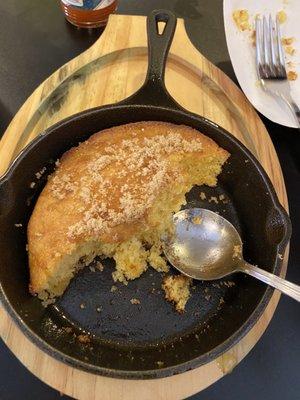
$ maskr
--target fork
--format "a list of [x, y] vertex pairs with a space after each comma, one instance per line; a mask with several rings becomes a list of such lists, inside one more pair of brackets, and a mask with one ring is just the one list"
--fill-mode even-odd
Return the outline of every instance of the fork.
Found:
[[300, 128], [300, 110], [298, 106], [292, 98], [290, 85], [287, 76], [285, 64], [284, 54], [282, 46], [280, 28], [278, 19], [277, 17], [275, 22], [269, 14], [269, 22], [265, 16], [262, 19], [258, 16], [255, 21], [256, 37], [256, 67], [258, 76], [262, 86], [265, 91], [280, 98], [288, 105], [294, 116], [299, 128]]

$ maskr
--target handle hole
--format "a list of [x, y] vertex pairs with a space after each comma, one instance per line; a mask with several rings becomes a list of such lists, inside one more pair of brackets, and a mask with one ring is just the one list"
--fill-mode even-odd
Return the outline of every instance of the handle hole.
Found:
[[157, 31], [158, 35], [163, 35], [166, 25], [166, 22], [164, 21], [158, 21], [157, 24]]

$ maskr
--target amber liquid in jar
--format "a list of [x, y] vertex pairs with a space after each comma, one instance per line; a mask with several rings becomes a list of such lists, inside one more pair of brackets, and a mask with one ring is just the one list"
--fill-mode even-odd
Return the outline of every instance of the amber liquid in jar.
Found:
[[95, 28], [105, 26], [107, 22], [109, 15], [115, 11], [117, 7], [118, 0], [61, 0], [61, 6], [65, 14], [66, 19], [75, 26], [83, 28]]

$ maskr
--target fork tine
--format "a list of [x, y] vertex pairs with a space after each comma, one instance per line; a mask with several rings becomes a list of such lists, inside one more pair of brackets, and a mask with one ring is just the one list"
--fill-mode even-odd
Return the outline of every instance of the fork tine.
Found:
[[262, 35], [262, 24], [261, 19], [257, 15], [255, 20], [256, 40], [256, 65], [257, 71], [259, 78], [263, 78], [262, 68], [263, 60], [263, 53], [262, 46], [263, 42]]
[[279, 25], [278, 17], [276, 17], [275, 29], [275, 33], [277, 38], [278, 60], [279, 68], [281, 77], [284, 79], [287, 77], [285, 65], [285, 59], [282, 45], [281, 38], [280, 26]]
[[266, 73], [269, 78], [272, 76], [270, 65], [271, 60], [270, 59], [270, 39], [268, 23], [266, 18], [264, 15], [263, 20], [263, 57], [264, 55], [263, 60], [264, 68]]
[[274, 34], [274, 25], [273, 20], [271, 14], [269, 14], [269, 27], [270, 45], [271, 63], [271, 67], [273, 74], [273, 75], [275, 78], [278, 74], [278, 65], [277, 58], [278, 60], [277, 51], [278, 47], [277, 45], [276, 38]]

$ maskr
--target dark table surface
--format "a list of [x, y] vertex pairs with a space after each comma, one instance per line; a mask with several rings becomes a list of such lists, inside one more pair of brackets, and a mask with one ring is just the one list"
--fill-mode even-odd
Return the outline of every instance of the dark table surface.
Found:
[[[62, 65], [89, 47], [99, 36], [100, 32], [96, 30], [92, 32], [76, 29], [65, 21], [58, 5], [58, 0], [1, 0], [0, 5], [0, 133], [2, 134], [16, 112], [37, 85]], [[300, 396], [300, 345], [299, 336], [300, 328], [299, 305], [294, 301], [282, 296], [274, 317], [262, 338], [252, 351], [231, 373], [211, 387], [191, 398], [195, 400], [201, 399], [218, 400], [250, 400], [254, 399], [275, 400], [298, 400]], [[187, 32], [194, 45], [210, 60], [236, 81], [227, 50], [222, 19], [222, 0], [120, 0], [118, 13], [147, 15], [154, 8], [166, 8], [172, 10], [177, 16], [185, 19]], [[288, 193], [293, 230], [287, 278], [300, 284], [300, 257], [296, 247], [300, 240], [300, 132], [277, 125], [263, 118], [277, 151], [282, 167]], [[1, 341], [0, 346], [0, 400], [26, 400], [37, 399], [50, 400], [66, 398], [44, 384], [28, 372]]]

